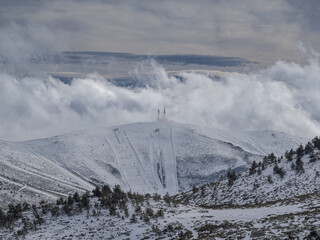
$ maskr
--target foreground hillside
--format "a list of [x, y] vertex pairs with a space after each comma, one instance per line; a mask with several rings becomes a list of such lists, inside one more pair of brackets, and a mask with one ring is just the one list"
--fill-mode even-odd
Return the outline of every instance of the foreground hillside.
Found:
[[92, 192], [88, 192], [82, 195], [77, 193], [64, 198], [60, 198], [55, 202], [42, 201], [37, 205], [31, 205], [27, 202], [15, 205], [11, 204], [6, 208], [0, 211], [0, 236], [5, 239], [144, 239], [268, 239], [319, 239], [320, 215], [319, 175], [320, 167], [320, 138], [316, 137], [305, 145], [300, 145], [296, 148], [286, 151], [283, 157], [277, 157], [272, 153], [262, 158], [261, 162], [252, 162], [249, 169], [241, 174], [230, 169], [226, 179], [198, 187], [194, 186], [190, 191], [181, 193], [175, 196], [155, 194], [141, 194], [123, 191], [118, 184], [114, 189], [108, 186], [96, 187]]
[[277, 202], [285, 204], [299, 201], [299, 199], [308, 198], [314, 195], [317, 196], [320, 190], [320, 139], [316, 137], [305, 145], [301, 145], [294, 150], [292, 149], [288, 151], [282, 157], [277, 157], [273, 154], [266, 155], [261, 162], [254, 162], [251, 166], [249, 170], [241, 174], [232, 173], [228, 174], [228, 178], [224, 180], [206, 185], [199, 188], [195, 187], [191, 191], [177, 195], [176, 199], [185, 203], [211, 207], [224, 206], [255, 206], [263, 204], [277, 203]]
[[0, 174], [1, 190], [0, 195], [4, 202], [18, 202], [39, 199], [54, 200], [62, 196], [67, 196], [77, 191], [81, 193], [92, 190], [96, 185], [108, 184], [112, 186], [119, 185], [124, 189], [142, 193], [176, 194], [181, 191], [190, 189], [193, 185], [197, 186], [218, 180], [230, 170], [235, 168], [238, 173], [244, 170], [254, 161], [260, 161], [263, 155], [270, 152], [279, 154], [307, 140], [282, 133], [270, 131], [244, 132], [238, 133], [164, 121], [147, 123], [139, 123], [107, 128], [96, 128], [44, 139], [20, 142], [0, 141]]
[[319, 198], [313, 197], [304, 199], [294, 204], [283, 205], [277, 204], [266, 206], [259, 206], [248, 208], [231, 208], [207, 209], [196, 206], [184, 205], [174, 202], [172, 198], [167, 195], [162, 198], [158, 195], [125, 193], [117, 185], [113, 190], [106, 186], [101, 189], [95, 189], [92, 195], [86, 194], [82, 196], [75, 194], [65, 199], [60, 199], [55, 203], [50, 203], [43, 201], [37, 206], [26, 203], [10, 206], [6, 212], [0, 210], [0, 239], [181, 239], [192, 239], [196, 240], [205, 239], [318, 239], [320, 222], [316, 220], [320, 218], [320, 209]]

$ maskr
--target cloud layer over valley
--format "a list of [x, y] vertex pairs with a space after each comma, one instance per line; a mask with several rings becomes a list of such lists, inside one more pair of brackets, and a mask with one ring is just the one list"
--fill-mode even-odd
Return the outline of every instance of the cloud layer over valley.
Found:
[[48, 75], [18, 78], [4, 72], [0, 72], [0, 83], [1, 115], [0, 138], [11, 140], [31, 139], [53, 135], [94, 126], [108, 126], [140, 121], [154, 121], [157, 117], [157, 109], [165, 106], [167, 110], [167, 118], [172, 121], [192, 123], [217, 128], [236, 130], [254, 130], [269, 129], [281, 131], [292, 134], [312, 137], [320, 133], [320, 112], [319, 101], [320, 81], [319, 83], [320, 69], [318, 61], [314, 59], [308, 65], [302, 66], [294, 63], [278, 62], [270, 68], [247, 74], [231, 73], [218, 74], [214, 73], [181, 72], [173, 75], [168, 75], [165, 69], [152, 60], [139, 63], [134, 75], [138, 87], [118, 87], [95, 73], [84, 78], [74, 78], [69, 85]]

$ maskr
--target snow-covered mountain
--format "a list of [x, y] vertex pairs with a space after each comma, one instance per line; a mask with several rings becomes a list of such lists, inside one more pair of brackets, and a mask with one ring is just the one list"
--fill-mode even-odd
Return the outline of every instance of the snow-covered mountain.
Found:
[[93, 189], [97, 185], [119, 185], [124, 189], [144, 193], [151, 192], [174, 194], [183, 190], [189, 189], [194, 185], [201, 185], [218, 179], [230, 169], [236, 169], [238, 172], [246, 168], [254, 161], [260, 161], [263, 155], [273, 152], [278, 155], [282, 154], [286, 150], [297, 146], [301, 143], [305, 143], [307, 139], [291, 136], [284, 133], [269, 131], [243, 132], [237, 133], [233, 132], [165, 121], [129, 124], [115, 127], [97, 128], [74, 132], [69, 134], [36, 140], [20, 142], [0, 141], [0, 174], [1, 190], [0, 195], [5, 202], [34, 200], [35, 193], [42, 198], [54, 199], [60, 196], [65, 196], [76, 191], [82, 192]]

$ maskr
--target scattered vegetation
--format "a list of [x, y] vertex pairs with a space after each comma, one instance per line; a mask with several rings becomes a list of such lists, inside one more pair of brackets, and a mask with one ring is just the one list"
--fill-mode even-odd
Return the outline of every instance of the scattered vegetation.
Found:
[[[57, 199], [56, 203], [49, 203], [42, 200], [38, 206], [34, 205], [30, 206], [27, 202], [15, 205], [9, 203], [7, 212], [0, 208], [0, 228], [13, 229], [14, 224], [22, 227], [15, 232], [16, 237], [25, 235], [30, 231], [34, 231], [41, 225], [45, 223], [44, 217], [48, 216], [52, 218], [60, 216], [64, 216], [69, 217], [83, 213], [84, 211], [88, 214], [99, 215], [102, 209], [108, 209], [110, 216], [112, 216], [129, 219], [131, 223], [137, 223], [139, 219], [146, 223], [149, 223], [151, 219], [163, 218], [165, 215], [165, 210], [162, 208], [154, 210], [149, 203], [150, 198], [156, 201], [163, 200], [159, 194], [153, 194], [155, 195], [133, 193], [130, 191], [126, 193], [117, 184], [113, 189], [106, 185], [102, 187], [97, 186], [91, 193], [87, 192], [80, 196], [78, 192], [68, 196], [67, 198], [62, 198]], [[163, 199], [166, 204], [168, 205], [172, 204], [172, 198], [167, 193]], [[135, 213], [130, 216], [128, 209], [129, 205], [135, 209]], [[32, 214], [30, 217], [30, 211]]]
[[232, 186], [234, 182], [237, 178], [237, 176], [234, 169], [232, 172], [228, 172], [227, 174], [228, 180], [228, 185], [231, 186]]

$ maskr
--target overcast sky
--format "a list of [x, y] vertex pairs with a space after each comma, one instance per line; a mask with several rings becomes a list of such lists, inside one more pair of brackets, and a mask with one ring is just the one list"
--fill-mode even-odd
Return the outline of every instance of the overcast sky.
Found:
[[[316, 0], [267, 0], [208, 0], [192, 1], [184, 0], [138, 1], [132, 0], [128, 1], [86, 0], [77, 1], [71, 0], [40, 1], [36, 0], [0, 0], [0, 26], [2, 35], [13, 26], [17, 28], [21, 27], [27, 31], [33, 28], [32, 34], [24, 34], [24, 41], [41, 39], [35, 42], [47, 50], [72, 51], [102, 51], [127, 52], [145, 54], [201, 54], [242, 57], [265, 63], [271, 63], [279, 59], [299, 61], [300, 56], [297, 46], [300, 40], [305, 46], [319, 50], [320, 37], [320, 2]], [[44, 41], [49, 42], [48, 46], [40, 43]], [[42, 29], [38, 32], [33, 30], [36, 28]]]

